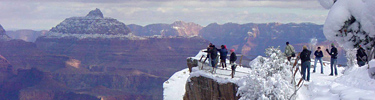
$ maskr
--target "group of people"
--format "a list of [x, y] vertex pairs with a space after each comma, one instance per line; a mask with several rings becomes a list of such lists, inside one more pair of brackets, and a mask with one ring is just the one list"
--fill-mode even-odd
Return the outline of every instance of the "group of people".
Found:
[[[221, 65], [223, 69], [227, 69], [226, 59], [227, 59], [228, 50], [226, 46], [227, 45], [221, 45], [220, 49], [216, 48], [211, 42], [208, 46], [207, 51], [203, 51], [208, 53], [207, 54], [207, 58], [209, 59], [209, 65], [211, 65], [213, 69], [212, 68], [212, 73], [216, 73], [218, 58], [220, 57], [220, 64], [218, 65]], [[299, 56], [301, 60], [302, 69], [301, 70], [302, 78], [307, 81], [311, 80], [310, 79], [310, 75], [311, 57], [310, 58], [311, 52], [312, 51], [308, 50], [307, 46], [303, 46], [303, 49]], [[332, 72], [328, 76], [338, 75], [337, 68], [337, 61], [338, 51], [333, 42], [331, 45], [331, 50], [326, 49], [326, 52], [330, 55], [331, 59], [330, 58], [331, 67], [330, 65], [331, 71]], [[324, 64], [323, 66], [322, 58], [324, 57], [323, 52], [321, 49], [321, 47], [317, 47], [317, 49], [314, 53], [315, 58], [314, 65], [313, 73], [317, 72], [316, 71], [316, 66], [318, 61], [320, 62], [321, 68], [321, 74], [324, 74], [323, 70]], [[367, 61], [367, 55], [364, 49], [363, 49], [360, 44], [356, 55], [357, 59], [357, 63], [360, 67], [361, 66], [365, 65]], [[293, 46], [288, 43], [290, 42], [286, 42], [285, 53], [286, 56], [288, 61], [290, 62], [291, 58], [296, 56], [295, 50]], [[236, 66], [234, 63], [237, 59], [237, 57], [234, 51], [236, 50], [232, 49], [230, 51], [229, 63], [231, 66], [232, 71], [232, 75], [234, 75], [235, 70]], [[218, 57], [218, 53], [221, 55]]]
[[[307, 46], [303, 46], [303, 49], [299, 56], [301, 60], [301, 65], [302, 63], [301, 70], [302, 78], [307, 81], [311, 80], [310, 79], [310, 75], [311, 57], [310, 59], [311, 52], [312, 51], [308, 50]], [[326, 49], [327, 53], [331, 56], [331, 72], [329, 75], [331, 76], [336, 75], [336, 76], [338, 75], [337, 70], [337, 59], [338, 51], [334, 44], [332, 42], [331, 46], [331, 50]], [[324, 57], [321, 47], [317, 47], [317, 49], [314, 53], [315, 59], [314, 64], [314, 68], [313, 73], [317, 72], [316, 71], [316, 66], [318, 61], [320, 62], [321, 66], [321, 74], [324, 74], [323, 70], [323, 66], [322, 59]], [[285, 52], [288, 60], [290, 62], [291, 57], [295, 57], [295, 51], [293, 46], [288, 43], [290, 42], [286, 42]], [[307, 72], [307, 76], [306, 74]]]
[[[207, 57], [209, 60], [209, 62], [213, 69], [212, 68], [212, 73], [216, 73], [218, 58], [218, 51], [220, 55], [220, 65], [221, 65], [223, 69], [227, 69], [226, 58], [227, 60], [228, 48], [227, 50], [226, 45], [221, 45], [221, 49], [217, 49], [212, 43], [210, 43], [207, 49], [208, 50], [203, 52], [207, 52]], [[232, 71], [236, 71], [235, 70], [236, 65], [234, 65], [234, 63], [237, 59], [237, 57], [235, 53], [233, 52], [236, 50], [232, 49], [231, 48], [230, 53], [229, 62], [231, 66]], [[235, 74], [233, 72], [231, 73]]]
[[[300, 56], [302, 67], [301, 73], [304, 80], [309, 81], [310, 79], [310, 72], [311, 60], [310, 58], [311, 52], [312, 51], [308, 50], [307, 46], [303, 46], [303, 49], [299, 56]], [[337, 70], [337, 61], [338, 51], [334, 44], [332, 42], [331, 46], [331, 50], [326, 49], [326, 52], [330, 55], [331, 59], [330, 58], [331, 66], [331, 73], [328, 75], [332, 76], [334, 75], [336, 76], [338, 75]], [[356, 56], [358, 65], [361, 66], [365, 65], [368, 60], [367, 59], [367, 55], [365, 51], [362, 47], [363, 46], [359, 45]], [[316, 66], [318, 61], [320, 62], [321, 68], [321, 74], [324, 74], [323, 70], [323, 66], [322, 59], [324, 57], [323, 52], [321, 49], [321, 47], [317, 47], [317, 49], [314, 53], [315, 58], [314, 65], [313, 73], [317, 72], [316, 71]], [[291, 57], [295, 57], [295, 51], [293, 46], [288, 43], [290, 42], [286, 42], [285, 53], [286, 57], [290, 63]], [[307, 76], [306, 74], [307, 72]]]

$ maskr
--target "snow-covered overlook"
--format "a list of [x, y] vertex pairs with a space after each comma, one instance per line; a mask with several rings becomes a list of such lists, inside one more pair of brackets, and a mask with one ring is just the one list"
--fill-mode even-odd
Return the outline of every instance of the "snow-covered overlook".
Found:
[[[291, 97], [294, 92], [293, 86], [290, 82], [292, 79], [292, 75], [290, 69], [291, 66], [279, 61], [286, 60], [280, 56], [276, 56], [280, 53], [280, 50], [274, 48], [270, 48], [274, 50], [268, 50], [270, 54], [269, 57], [263, 57], [259, 56], [250, 63], [251, 68], [238, 67], [235, 71], [244, 72], [236, 74], [235, 78], [230, 78], [230, 71], [218, 68], [217, 74], [212, 74], [208, 71], [212, 68], [204, 65], [203, 71], [198, 68], [203, 65], [198, 63], [198, 67], [194, 67], [192, 72], [190, 74], [188, 68], [181, 70], [173, 75], [163, 84], [164, 92], [164, 100], [183, 100], [186, 86], [192, 77], [197, 77], [202, 76], [214, 80], [220, 84], [233, 83], [239, 85], [238, 90], [236, 95], [241, 97], [240, 100], [271, 100], [275, 99], [286, 100], [288, 99], [305, 100], [374, 100], [373, 95], [375, 95], [375, 80], [371, 78], [375, 75], [375, 60], [370, 61], [370, 70], [365, 67], [354, 66], [344, 67], [339, 67], [338, 70], [340, 72], [338, 76], [328, 76], [330, 69], [330, 63], [325, 60], [323, 69], [325, 74], [315, 73], [311, 73], [311, 78], [310, 82], [304, 82], [303, 84], [295, 96]], [[206, 53], [200, 52], [194, 57], [190, 57], [193, 59], [199, 60], [200, 57]], [[300, 74], [296, 74], [296, 79], [302, 78]], [[320, 71], [320, 64], [318, 64], [316, 70]]]

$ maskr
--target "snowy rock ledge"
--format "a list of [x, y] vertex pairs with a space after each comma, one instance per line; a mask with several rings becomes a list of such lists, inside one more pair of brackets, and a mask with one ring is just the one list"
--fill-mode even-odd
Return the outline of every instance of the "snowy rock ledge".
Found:
[[[284, 64], [286, 60], [283, 56], [281, 51], [277, 48], [270, 48], [266, 50], [266, 54], [270, 57], [263, 57], [259, 56], [250, 63], [251, 68], [237, 67], [235, 77], [231, 78], [231, 69], [223, 69], [219, 67], [213, 75], [211, 72], [212, 68], [206, 64], [209, 62], [194, 64], [188, 64], [189, 66], [193, 66], [191, 74], [186, 74], [189, 69], [185, 69], [176, 73], [168, 80], [163, 84], [164, 90], [164, 100], [255, 100], [259, 99], [264, 100], [270, 100], [279, 99], [283, 100], [289, 98], [293, 92], [292, 86], [290, 82], [291, 78], [290, 65]], [[202, 55], [204, 56], [207, 54], [201, 51], [194, 57], [189, 57], [187, 62], [195, 62], [201, 59]], [[202, 70], [200, 68], [203, 66]], [[203, 57], [203, 61], [205, 57]]]
[[[188, 68], [182, 70], [178, 72], [171, 76], [168, 80], [164, 82], [163, 86], [164, 90], [164, 100], [181, 100], [196, 99], [209, 100], [224, 99], [230, 100], [239, 99], [239, 96], [237, 96], [237, 91], [238, 85], [235, 83], [243, 77], [246, 76], [250, 68], [237, 67], [235, 76], [231, 79], [231, 71], [229, 67], [227, 70], [219, 68], [217, 69], [215, 75], [210, 72], [213, 68], [208, 65], [208, 59], [204, 64], [196, 62], [202, 57], [202, 55], [206, 57], [207, 53], [201, 51], [194, 57], [190, 57], [187, 59], [188, 63], [188, 66], [193, 66], [191, 74]], [[203, 70], [198, 68], [203, 66]], [[201, 59], [203, 60], [206, 58], [204, 57]]]

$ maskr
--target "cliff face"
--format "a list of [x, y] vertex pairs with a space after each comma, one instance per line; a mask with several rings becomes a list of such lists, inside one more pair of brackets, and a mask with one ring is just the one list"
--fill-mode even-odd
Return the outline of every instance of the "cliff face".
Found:
[[0, 56], [0, 83], [4, 82], [4, 81], [9, 79], [10, 78], [15, 74], [13, 70], [13, 67], [12, 66], [6, 58], [1, 55]]
[[109, 39], [85, 39], [63, 38], [55, 39], [57, 38], [38, 38], [36, 42], [38, 48], [50, 54], [65, 55], [81, 61], [81, 67], [86, 68], [91, 70], [95, 70], [99, 71], [104, 69], [104, 67], [115, 68], [131, 68], [135, 69], [155, 75], [164, 77], [168, 77], [178, 70], [185, 67], [177, 65], [186, 65], [184, 59], [189, 56], [194, 55], [196, 51], [206, 47], [209, 41], [199, 38], [151, 38], [143, 40], [131, 40]]
[[195, 36], [199, 34], [199, 32], [203, 27], [197, 24], [193, 23], [188, 23], [181, 21], [177, 21], [171, 24], [152, 24], [142, 27], [143, 26], [132, 24], [127, 26], [131, 29], [131, 30], [134, 35], [143, 36], [151, 36], [155, 35], [170, 36]]
[[[86, 94], [92, 97], [103, 97], [104, 100], [114, 100], [114, 98], [121, 99], [141, 100], [144, 99], [162, 99], [162, 90], [161, 86], [164, 80], [167, 80], [163, 76], [175, 70], [163, 69], [151, 73], [152, 68], [146, 66], [141, 66], [137, 69], [133, 68], [128, 68], [112, 62], [123, 62], [114, 60], [112, 59], [133, 59], [127, 55], [123, 57], [117, 57], [123, 53], [119, 53], [122, 50], [126, 50], [126, 45], [119, 44], [111, 49], [106, 46], [108, 42], [102, 44], [98, 43], [93, 40], [90, 45], [88, 41], [77, 44], [77, 49], [79, 46], [88, 47], [95, 44], [98, 48], [94, 49], [86, 48], [71, 50], [76, 56], [65, 52], [69, 50], [66, 46], [59, 52], [47, 53], [37, 48], [36, 44], [19, 40], [13, 40], [5, 42], [0, 42], [0, 54], [5, 57], [0, 57], [0, 85], [4, 88], [0, 90], [0, 97], [3, 97], [11, 99], [18, 99], [23, 98], [28, 99], [41, 100], [40, 96], [45, 97], [41, 99], [55, 98], [57, 95], [68, 95], [71, 91], [72, 95], [81, 94], [82, 90]], [[88, 89], [99, 86], [104, 86], [109, 89], [104, 90], [100, 88], [96, 90], [105, 92], [100, 92], [84, 91], [81, 89]], [[113, 55], [106, 54], [94, 55], [98, 53], [93, 53], [90, 51], [102, 51], [114, 53]], [[48, 76], [50, 80], [43, 80], [45, 76], [43, 72], [49, 72]], [[12, 69], [27, 69], [25, 70], [19, 70], [16, 74]], [[37, 70], [26, 71], [31, 68], [37, 68]], [[79, 57], [81, 53], [86, 56], [82, 58]], [[56, 91], [61, 88], [66, 88], [62, 91]], [[66, 45], [60, 39], [61, 45]], [[95, 64], [89, 66], [87, 62]], [[97, 57], [102, 59], [91, 58], [89, 57]], [[50, 84], [57, 84], [59, 85], [50, 86]], [[73, 59], [72, 57], [81, 58], [79, 59]], [[124, 48], [119, 50], [113, 48]], [[98, 49], [100, 47], [106, 47], [104, 48]], [[146, 71], [150, 69], [150, 73]], [[51, 47], [49, 50], [53, 51]], [[78, 95], [77, 98], [82, 96]], [[52, 92], [49, 90], [55, 90]], [[156, 74], [160, 72], [161, 74]]]
[[238, 87], [236, 84], [232, 83], [221, 84], [217, 82], [212, 79], [200, 76], [198, 77], [194, 77], [190, 78], [191, 81], [186, 83], [186, 91], [183, 99], [186, 100], [238, 100], [240, 97], [236, 95]]
[[37, 31], [33, 30], [25, 29], [21, 29], [23, 30], [7, 31], [6, 30], [7, 35], [8, 35], [13, 39], [19, 39], [29, 42], [35, 42], [36, 39], [40, 36], [47, 35], [45, 34], [49, 32], [46, 30]]
[[2, 26], [0, 24], [0, 41], [6, 41], [10, 40], [10, 38], [6, 33], [6, 32]]

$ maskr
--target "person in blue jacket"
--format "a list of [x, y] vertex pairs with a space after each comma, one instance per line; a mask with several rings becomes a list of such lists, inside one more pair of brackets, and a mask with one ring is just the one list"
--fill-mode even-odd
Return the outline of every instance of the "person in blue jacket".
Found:
[[226, 68], [225, 69], [227, 68], [226, 64], [226, 60], [228, 52], [224, 45], [221, 45], [221, 49], [218, 49], [218, 50], [220, 54], [220, 61], [222, 68]]
[[323, 52], [322, 52], [320, 47], [318, 47], [316, 51], [314, 53], [315, 56], [314, 67], [313, 73], [315, 73], [316, 69], [317, 62], [319, 61], [321, 65], [321, 74], [323, 74], [323, 63], [322, 62]]

